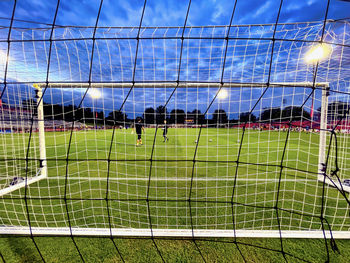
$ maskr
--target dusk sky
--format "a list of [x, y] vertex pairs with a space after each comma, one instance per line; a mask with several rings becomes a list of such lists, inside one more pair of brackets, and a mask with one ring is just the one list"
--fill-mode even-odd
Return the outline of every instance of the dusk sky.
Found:
[[[327, 0], [284, 0], [279, 23], [304, 22], [317, 22], [290, 26], [279, 26], [276, 37], [295, 40], [296, 42], [287, 41], [276, 42], [272, 64], [271, 80], [277, 82], [295, 82], [312, 81], [313, 68], [302, 61], [311, 44], [297, 41], [302, 40], [318, 41], [321, 36], [327, 3]], [[272, 41], [259, 39], [272, 37], [273, 25], [233, 28], [229, 36], [236, 37], [256, 38], [252, 40], [229, 40], [224, 78], [225, 82], [267, 82]], [[91, 36], [93, 31], [71, 28], [55, 30], [54, 37], [75, 39], [79, 41], [58, 41], [53, 43], [49, 81], [77, 81], [86, 82], [88, 77], [92, 44]], [[181, 45], [181, 39], [140, 40], [135, 76], [135, 81], [176, 81]], [[220, 82], [226, 40], [184, 40], [183, 47], [180, 80], [187, 81]], [[137, 40], [96, 40], [92, 74], [92, 81], [131, 81]], [[49, 41], [43, 42], [11, 42], [7, 81], [15, 82], [43, 82], [46, 78]], [[41, 40], [50, 38], [50, 26], [45, 24], [52, 24], [57, 2], [51, 1], [30, 0], [17, 2], [11, 39]], [[193, 26], [229, 25], [234, 1], [220, 0], [193, 0], [190, 8], [185, 36], [190, 37], [226, 37], [227, 27], [212, 29], [189, 29]], [[180, 37], [184, 23], [189, 1], [177, 0], [165, 1], [147, 0], [142, 26], [163, 27], [171, 26], [181, 28], [163, 31], [152, 29], [143, 30], [140, 36], [148, 37], [153, 36]], [[144, 1], [123, 1], [103, 1], [98, 27], [138, 27]], [[332, 55], [327, 61], [320, 64], [318, 74], [318, 81], [333, 82], [334, 88], [348, 93], [350, 85], [349, 72], [350, 48], [332, 45]], [[275, 24], [280, 1], [238, 0], [232, 25], [263, 24]], [[100, 1], [72, 1], [61, 1], [58, 10], [56, 25], [63, 26], [95, 26]], [[146, 107], [156, 107], [165, 103], [173, 89], [152, 88], [134, 90], [122, 109], [127, 112], [129, 117], [133, 117], [133, 112], [140, 116]], [[188, 111], [199, 109], [204, 113], [218, 89], [212, 88], [193, 88], [176, 92], [169, 102], [167, 109], [182, 108]], [[227, 99], [214, 102], [209, 113], [218, 108], [222, 108], [235, 118], [240, 113], [250, 109], [262, 92], [263, 88], [251, 88], [247, 90], [231, 90]], [[309, 92], [306, 88], [286, 88], [282, 91], [270, 90], [256, 109], [302, 104]], [[103, 88], [103, 98], [93, 101], [88, 95], [82, 106], [89, 107], [93, 106], [100, 110], [111, 111], [119, 108], [129, 89], [115, 90]], [[8, 46], [6, 42], [14, 1], [0, 1], [0, 40], [0, 55], [1, 82], [4, 78], [5, 60], [2, 55], [7, 53]], [[344, 20], [336, 23], [328, 22], [324, 39], [330, 43], [350, 45], [349, 23]], [[85, 89], [52, 89], [45, 94], [44, 101], [53, 103], [78, 104]], [[327, 18], [336, 20], [350, 17], [350, 1], [331, 0]], [[135, 38], [138, 30], [110, 30], [104, 29], [97, 32], [97, 37], [108, 38]], [[23, 91], [23, 86], [8, 86], [8, 90], [3, 99], [21, 91], [23, 97], [30, 96]], [[35, 28], [48, 28], [48, 30], [26, 30], [18, 28]], [[316, 95], [316, 107], [319, 106], [319, 91]], [[18, 21], [25, 20], [42, 23], [38, 24]], [[311, 107], [309, 101], [304, 107]], [[236, 108], [238, 102], [243, 105]]]
[[[230, 20], [234, 1], [220, 0], [193, 0], [191, 6], [188, 21], [188, 26], [228, 25]], [[188, 1], [184, 0], [169, 0], [165, 1], [153, 0], [148, 0], [144, 17], [143, 26], [183, 26], [188, 5]], [[138, 26], [144, 2], [140, 0], [134, 0], [126, 1], [122, 0], [108, 1], [103, 2], [99, 26]], [[234, 19], [233, 24], [251, 24], [274, 23], [276, 18], [280, 2], [277, 0], [238, 0], [236, 12]], [[60, 2], [57, 19], [57, 25], [94, 26], [100, 1], [96, 0], [83, 1], [79, 0], [64, 0]], [[326, 0], [284, 0], [279, 23], [294, 22], [318, 21], [324, 19], [327, 2]], [[17, 19], [30, 20], [32, 21], [51, 24], [53, 20], [54, 13], [57, 5], [57, 1], [49, 0], [45, 1], [37, 0], [21, 0], [17, 2], [15, 17]], [[331, 0], [328, 17], [330, 19], [342, 19], [350, 16], [350, 6], [349, 2], [337, 0]], [[9, 0], [0, 2], [0, 16], [6, 18], [10, 18], [12, 13], [13, 1]], [[9, 25], [8, 22], [2, 21], [1, 25]], [[15, 26], [21, 23], [14, 23]]]

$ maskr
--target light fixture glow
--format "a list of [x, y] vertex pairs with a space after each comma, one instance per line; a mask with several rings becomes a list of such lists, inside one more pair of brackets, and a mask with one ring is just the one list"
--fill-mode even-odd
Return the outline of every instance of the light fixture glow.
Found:
[[228, 97], [228, 91], [224, 89], [221, 89], [218, 94], [218, 96], [217, 94], [218, 99], [224, 99]]
[[9, 62], [13, 60], [12, 57], [6, 55], [8, 54], [2, 51], [0, 51], [0, 64], [1, 64], [5, 65], [7, 60]]
[[310, 64], [319, 62], [327, 58], [331, 54], [332, 50], [331, 46], [323, 43], [312, 47], [306, 54], [305, 59], [306, 63]]
[[89, 94], [92, 99], [97, 99], [101, 97], [102, 96], [101, 92], [97, 89], [90, 89], [88, 93], [89, 93]]

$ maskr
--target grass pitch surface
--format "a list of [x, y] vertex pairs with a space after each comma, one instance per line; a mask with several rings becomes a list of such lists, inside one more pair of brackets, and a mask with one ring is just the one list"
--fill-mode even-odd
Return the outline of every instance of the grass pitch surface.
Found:
[[[110, 224], [114, 228], [149, 228], [151, 222], [153, 228], [172, 229], [198, 229], [233, 229], [233, 221], [236, 229], [263, 230], [278, 230], [278, 221], [283, 230], [321, 229], [320, 215], [322, 204], [322, 184], [317, 182], [318, 146], [318, 134], [299, 132], [265, 131], [246, 130], [243, 138], [241, 129], [187, 129], [169, 128], [168, 142], [163, 142], [162, 129], [145, 129], [142, 147], [136, 147], [136, 135], [130, 130], [109, 130], [75, 131], [70, 139], [70, 132], [46, 133], [46, 143], [49, 178], [31, 185], [26, 189], [18, 190], [2, 197], [0, 204], [1, 225], [28, 226], [28, 214], [32, 227], [67, 227], [70, 223], [72, 227], [109, 228]], [[37, 134], [33, 133], [27, 157], [31, 160], [26, 163], [29, 134], [2, 134], [1, 155], [13, 159], [3, 162], [0, 168], [3, 174], [13, 175], [32, 176], [38, 167], [39, 156]], [[333, 188], [325, 187], [324, 214], [334, 230], [349, 230], [348, 205], [342, 196]], [[120, 243], [122, 255], [136, 257], [141, 252], [140, 262], [160, 260], [153, 243], [149, 240], [116, 240]], [[187, 253], [192, 249], [193, 255], [200, 256], [192, 242], [184, 241], [162, 241], [158, 244], [172, 262], [194, 262]], [[234, 244], [213, 243], [201, 241], [201, 246], [209, 261], [230, 261], [231, 256], [240, 261], [240, 257]], [[104, 240], [115, 256], [107, 257], [94, 245], [99, 238], [78, 238], [85, 256], [96, 259], [95, 254], [112, 262], [121, 260], [110, 240]], [[23, 251], [32, 250], [19, 260], [37, 259], [38, 255], [27, 238], [4, 238], [12, 243], [22, 239], [24, 246], [17, 246], [20, 252], [14, 252], [12, 246], [4, 245], [0, 252], [11, 260], [17, 258]], [[338, 163], [344, 179], [350, 168], [350, 159], [348, 135], [338, 134]], [[60, 244], [59, 249], [48, 246], [45, 240], [51, 238], [36, 238], [41, 248], [45, 250], [50, 261], [59, 261], [54, 252], [64, 247], [75, 256], [70, 238], [55, 238]], [[287, 251], [302, 257], [306, 253], [302, 247], [307, 241], [287, 240]], [[246, 256], [254, 261], [268, 258], [264, 251], [252, 247], [242, 246]], [[264, 246], [279, 249], [279, 240], [266, 240], [240, 239], [246, 243], [258, 243]], [[311, 240], [319, 251], [325, 251], [323, 240]], [[330, 153], [330, 170], [335, 164], [333, 144]], [[278, 253], [272, 253], [276, 260], [283, 259]], [[278, 219], [274, 208], [276, 204], [280, 209]], [[5, 186], [7, 178], [0, 181]], [[140, 244], [138, 249], [134, 249], [134, 244]], [[316, 257], [307, 255], [312, 261]], [[232, 251], [228, 254], [227, 245]]]

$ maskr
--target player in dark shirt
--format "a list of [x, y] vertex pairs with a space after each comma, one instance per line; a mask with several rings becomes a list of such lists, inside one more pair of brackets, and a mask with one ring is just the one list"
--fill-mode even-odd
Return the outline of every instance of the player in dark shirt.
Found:
[[167, 135], [168, 131], [167, 121], [165, 120], [164, 120], [163, 135], [164, 141], [162, 142], [166, 142], [168, 139]]
[[143, 124], [141, 123], [141, 119], [140, 117], [137, 121], [136, 125], [135, 123], [135, 128], [137, 136], [137, 142], [136, 146], [142, 145], [142, 140], [141, 136], [142, 134], [142, 130], [144, 130]]

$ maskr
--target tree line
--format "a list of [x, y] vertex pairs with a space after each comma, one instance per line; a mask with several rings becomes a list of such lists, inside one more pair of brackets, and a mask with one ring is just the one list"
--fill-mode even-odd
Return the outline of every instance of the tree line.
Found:
[[302, 107], [292, 106], [285, 107], [284, 109], [278, 108], [269, 108], [263, 109], [262, 113], [258, 116], [249, 112], [244, 112], [239, 114], [238, 118], [229, 119], [228, 115], [224, 109], [217, 109], [211, 114], [207, 114], [209, 118], [207, 118], [200, 110], [196, 109], [195, 110], [186, 112], [181, 109], [174, 109], [169, 112], [167, 110], [164, 106], [159, 106], [155, 109], [151, 107], [145, 109], [143, 116], [145, 123], [149, 124], [162, 123], [166, 120], [171, 124], [184, 124], [186, 120], [191, 120], [195, 124], [217, 124], [215, 123], [221, 124], [243, 122], [265, 122], [276, 121], [303, 120], [310, 119], [310, 113]]
[[[173, 109], [169, 112], [165, 106], [161, 105], [155, 109], [151, 107], [146, 108], [141, 116], [146, 124], [163, 124], [165, 119], [170, 124], [183, 124], [187, 121], [194, 124], [222, 124], [242, 122], [255, 122], [288, 121], [311, 120], [310, 112], [299, 106], [289, 106], [282, 108], [276, 107], [264, 108], [259, 115], [249, 112], [241, 112], [238, 117], [231, 119], [224, 109], [216, 109], [213, 113], [205, 114], [198, 109], [186, 112], [182, 109]], [[45, 119], [71, 121], [75, 120], [87, 123], [113, 124], [114, 122], [118, 123], [131, 122], [135, 120], [129, 118], [125, 112], [117, 110], [110, 112], [105, 116], [105, 111], [95, 111], [90, 107], [79, 108], [73, 105], [51, 104], [44, 102], [44, 115]], [[340, 119], [347, 115], [349, 116], [350, 110], [350, 103], [336, 101], [328, 104], [328, 116], [334, 119]], [[29, 109], [36, 109], [36, 102], [32, 99], [22, 101], [22, 107]], [[320, 107], [316, 110], [320, 113]]]

